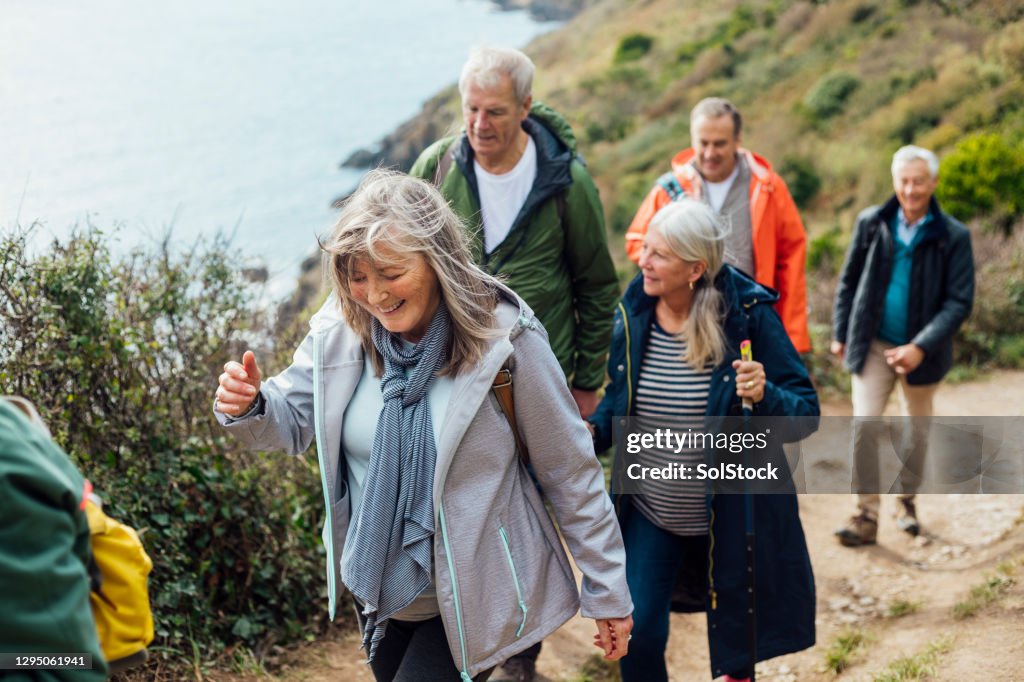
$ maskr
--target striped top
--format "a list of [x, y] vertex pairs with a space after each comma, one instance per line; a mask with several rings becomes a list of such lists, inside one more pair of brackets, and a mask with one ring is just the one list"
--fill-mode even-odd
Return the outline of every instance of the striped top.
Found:
[[[691, 427], [695, 432], [702, 430], [709, 396], [711, 367], [698, 372], [681, 359], [687, 351], [687, 343], [664, 330], [656, 321], [652, 321], [648, 345], [642, 360], [635, 400], [636, 416], [667, 420], [659, 425], [680, 433]], [[680, 536], [706, 535], [708, 531], [708, 517], [703, 481], [649, 480], [643, 483], [643, 493], [634, 497], [634, 504], [646, 518], [659, 527]], [[656, 467], [674, 463], [686, 465], [694, 471], [697, 464], [704, 461], [703, 449], [683, 449], [679, 452], [660, 450], [641, 450], [632, 460], [646, 467]]]

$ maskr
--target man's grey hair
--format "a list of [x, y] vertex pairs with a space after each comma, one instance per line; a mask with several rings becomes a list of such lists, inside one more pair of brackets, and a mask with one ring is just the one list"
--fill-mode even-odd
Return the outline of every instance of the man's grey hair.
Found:
[[499, 86], [503, 76], [508, 76], [511, 80], [517, 103], [521, 105], [532, 93], [532, 84], [535, 68], [533, 62], [523, 53], [517, 49], [500, 47], [479, 46], [472, 49], [468, 59], [462, 69], [459, 81], [459, 91], [464, 100], [470, 83], [486, 89]]
[[731, 117], [734, 125], [734, 137], [739, 137], [742, 127], [742, 117], [740, 113], [732, 103], [726, 99], [718, 97], [711, 97], [701, 100], [692, 110], [690, 116], [690, 121], [691, 129], [695, 122], [700, 118], [705, 118], [712, 119], [727, 115]]
[[907, 145], [896, 151], [893, 157], [891, 168], [891, 172], [894, 178], [903, 166], [913, 161], [918, 160], [925, 161], [931, 176], [934, 179], [938, 177], [939, 169], [939, 158], [931, 151], [924, 148], [912, 145]]

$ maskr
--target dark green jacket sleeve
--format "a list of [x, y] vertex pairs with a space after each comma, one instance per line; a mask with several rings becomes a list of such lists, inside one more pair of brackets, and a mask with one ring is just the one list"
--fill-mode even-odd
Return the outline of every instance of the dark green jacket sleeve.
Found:
[[84, 494], [85, 481], [65, 454], [39, 429], [31, 424], [11, 407], [0, 400], [0, 593], [3, 597], [3, 608], [0, 612], [0, 653], [90, 654], [93, 659], [93, 670], [63, 670], [5, 671], [4, 680], [86, 681], [106, 679], [106, 666], [99, 645], [89, 602], [89, 581], [87, 571], [90, 542], [88, 523], [81, 505]]
[[408, 174], [432, 183], [441, 157], [451, 143], [451, 138], [443, 138], [433, 143], [422, 152], [413, 165]]
[[620, 294], [614, 265], [609, 254], [602, 207], [596, 186], [582, 165], [574, 161], [572, 165], [573, 183], [567, 193], [564, 219], [566, 236], [566, 259], [570, 273], [578, 320], [573, 387], [594, 391], [604, 383], [604, 363], [610, 345], [614, 308]]

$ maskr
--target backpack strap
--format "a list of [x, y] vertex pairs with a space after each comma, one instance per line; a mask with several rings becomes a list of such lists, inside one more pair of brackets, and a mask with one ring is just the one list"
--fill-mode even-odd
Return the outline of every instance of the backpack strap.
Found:
[[530, 463], [530, 458], [528, 450], [522, 439], [518, 428], [514, 410], [514, 400], [512, 374], [508, 360], [506, 361], [496, 375], [492, 384], [492, 391], [512, 430], [517, 450], [524, 465], [528, 467]]
[[440, 189], [452, 166], [454, 153], [454, 141], [447, 146], [447, 147], [439, 159], [433, 176], [432, 183], [436, 188]]
[[661, 187], [667, 194], [672, 202], [676, 201], [687, 195], [672, 171], [668, 171], [657, 179], [657, 185]]

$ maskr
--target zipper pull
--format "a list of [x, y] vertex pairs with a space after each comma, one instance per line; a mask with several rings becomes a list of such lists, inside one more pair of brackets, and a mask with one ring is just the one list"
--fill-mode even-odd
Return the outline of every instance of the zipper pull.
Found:
[[711, 606], [712, 610], [716, 610], [717, 608], [717, 593], [714, 589], [711, 592]]

